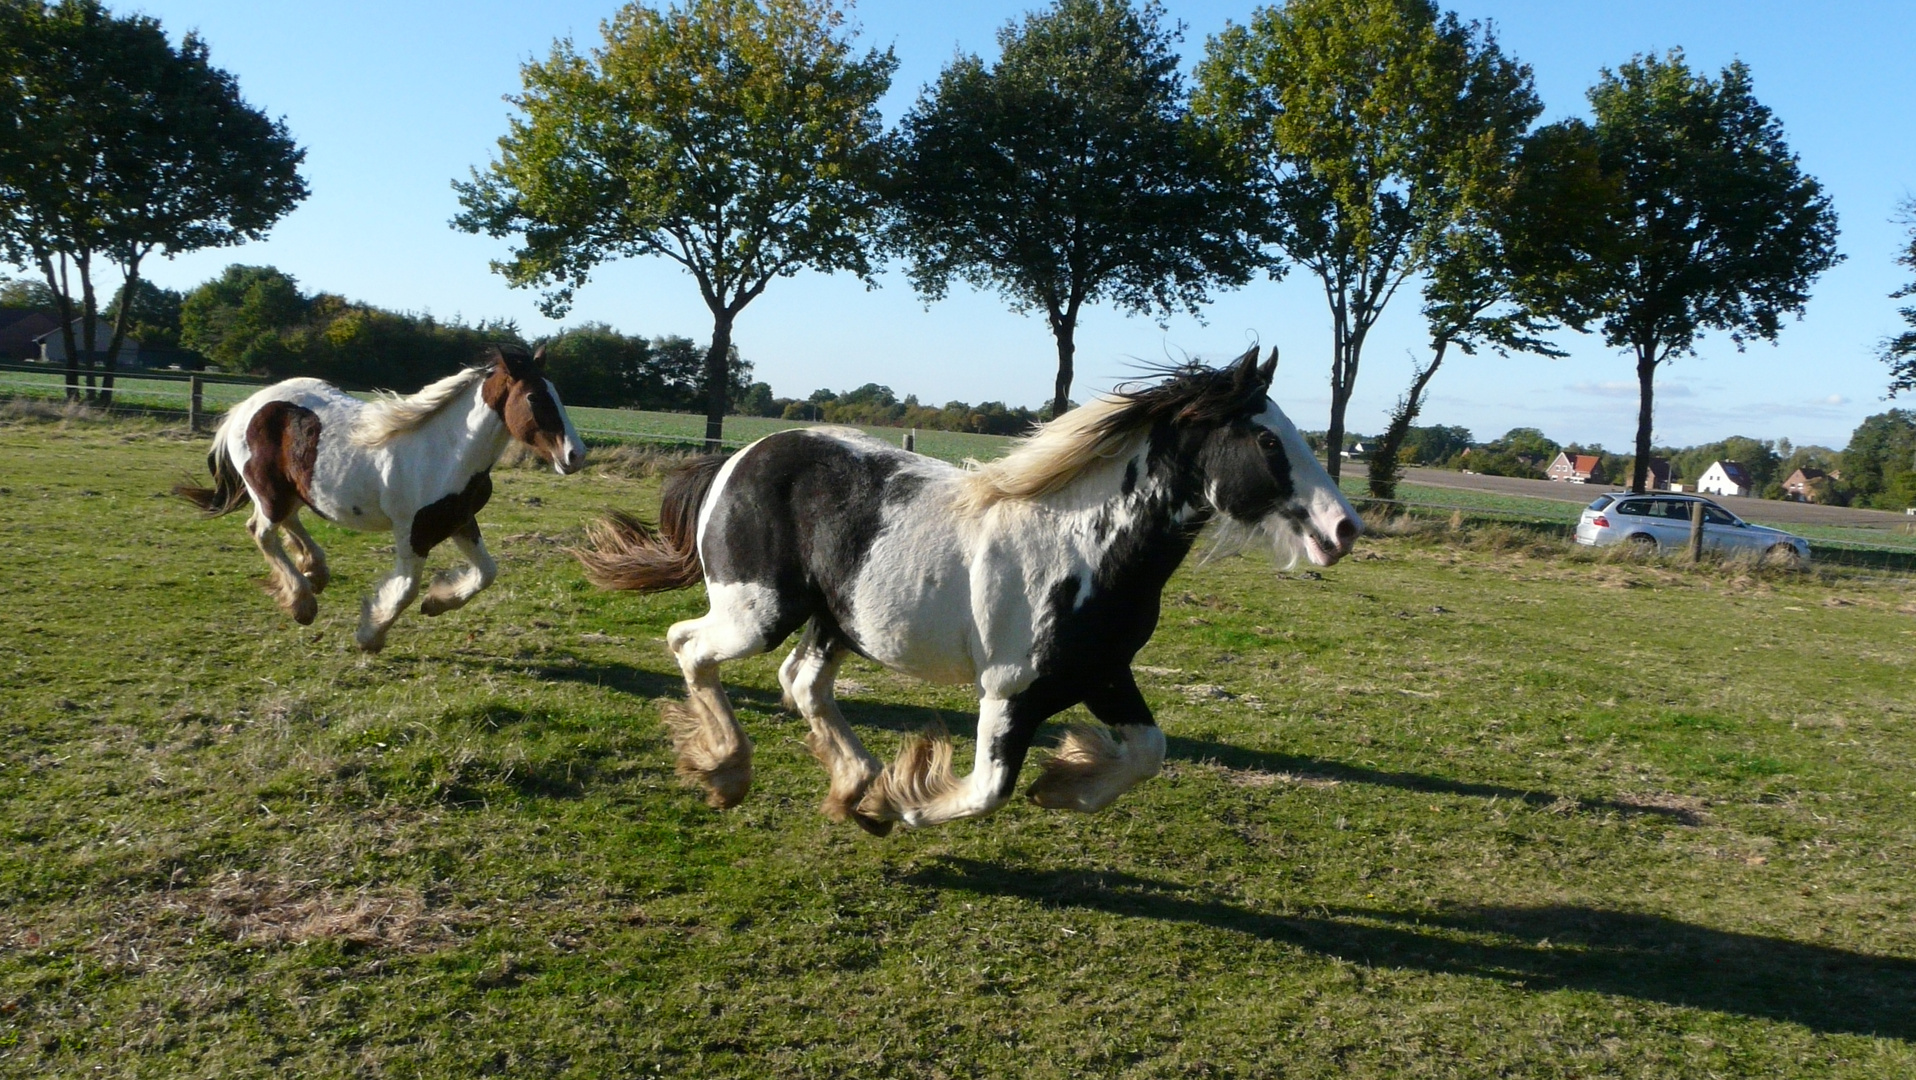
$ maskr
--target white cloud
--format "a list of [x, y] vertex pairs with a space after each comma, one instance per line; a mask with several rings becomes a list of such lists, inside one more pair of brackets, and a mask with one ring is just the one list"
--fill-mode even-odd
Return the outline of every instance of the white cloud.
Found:
[[1850, 399], [1843, 395], [1839, 394], [1832, 394], [1820, 400], [1819, 404], [1831, 406], [1839, 406], [1847, 404]]
[[[1635, 381], [1616, 381], [1594, 382], [1585, 381], [1569, 385], [1569, 390], [1580, 395], [1621, 399], [1634, 399], [1638, 397], [1639, 387]], [[1688, 385], [1681, 383], [1657, 383], [1654, 388], [1655, 398], [1687, 398], [1695, 396], [1693, 391]]]

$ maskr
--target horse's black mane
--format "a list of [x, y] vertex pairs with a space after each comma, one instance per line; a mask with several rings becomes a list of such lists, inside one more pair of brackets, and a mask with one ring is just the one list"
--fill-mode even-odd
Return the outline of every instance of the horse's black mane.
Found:
[[1163, 424], [1218, 425], [1259, 409], [1268, 389], [1242, 361], [1220, 369], [1194, 362], [1145, 369], [1161, 380], [1148, 386], [1124, 383], [1109, 396], [1122, 404], [1099, 424], [1106, 432], [1135, 431]]

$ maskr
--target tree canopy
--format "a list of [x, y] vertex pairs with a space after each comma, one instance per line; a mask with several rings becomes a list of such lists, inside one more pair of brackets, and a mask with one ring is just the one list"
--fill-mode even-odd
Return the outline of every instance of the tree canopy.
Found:
[[909, 259], [911, 281], [926, 299], [942, 299], [954, 279], [1005, 296], [1016, 310], [1042, 310], [1055, 340], [1058, 363], [1051, 414], [1065, 412], [1074, 375], [1075, 329], [1082, 306], [1104, 301], [1137, 313], [1196, 312], [1214, 284], [1242, 284], [1252, 267], [1233, 224], [1236, 195], [1203, 131], [1189, 121], [1175, 46], [1181, 36], [1155, 0], [1134, 8], [1127, 0], [1054, 0], [1051, 6], [999, 30], [1000, 58], [989, 67], [975, 54], [957, 57], [905, 116], [887, 190], [892, 213], [887, 244]]
[[[1909, 329], [1889, 338], [1884, 342], [1882, 354], [1884, 361], [1892, 367], [1889, 394], [1892, 398], [1902, 391], [1916, 390], [1916, 303], [1900, 308], [1900, 314]], [[1902, 205], [1899, 223], [1907, 227], [1909, 234], [1906, 245], [1897, 258], [1899, 265], [1916, 272], [1916, 199], [1909, 199]], [[1916, 297], [1916, 279], [1890, 295], [1896, 299]]]
[[687, 0], [665, 11], [630, 3], [602, 26], [603, 45], [582, 55], [569, 39], [555, 43], [547, 60], [522, 67], [523, 88], [496, 160], [456, 187], [464, 210], [453, 223], [466, 231], [520, 239], [509, 260], [493, 264], [513, 285], [542, 287], [544, 311], [557, 317], [600, 263], [623, 256], [665, 256], [690, 272], [715, 322], [704, 365], [708, 446], [717, 446], [728, 400], [727, 366], [735, 317], [774, 280], [805, 268], [870, 275], [867, 242], [876, 219], [884, 137], [877, 104], [897, 63], [889, 50], [855, 57], [843, 15], [830, 0]]
[[[1504, 56], [1491, 30], [1440, 11], [1431, 0], [1291, 0], [1282, 6], [1258, 8], [1247, 25], [1232, 25], [1210, 41], [1198, 75], [1197, 113], [1233, 148], [1239, 168], [1256, 184], [1265, 208], [1256, 232], [1264, 241], [1319, 277], [1332, 315], [1330, 445], [1340, 444], [1366, 337], [1400, 285], [1428, 267], [1435, 241], [1452, 223], [1471, 186], [1505, 166], [1513, 146], [1540, 112], [1528, 67]], [[1334, 477], [1341, 466], [1335, 454], [1328, 464]]]
[[1654, 376], [1659, 363], [1693, 351], [1698, 337], [1707, 330], [1724, 331], [1740, 350], [1750, 338], [1774, 340], [1786, 315], [1800, 315], [1813, 279], [1842, 258], [1835, 252], [1836, 218], [1818, 182], [1802, 172], [1773, 113], [1755, 99], [1748, 66], [1732, 62], [1715, 80], [1692, 72], [1679, 49], [1663, 57], [1641, 56], [1603, 75], [1589, 94], [1595, 124], [1572, 120], [1547, 128], [1538, 144], [1557, 146], [1550, 163], [1535, 168], [1537, 182], [1524, 212], [1532, 214], [1534, 246], [1523, 252], [1527, 286], [1567, 322], [1580, 328], [1599, 323], [1607, 345], [1633, 353], [1641, 394], [1632, 489], [1644, 488], [1652, 431]]
[[[116, 16], [93, 0], [0, 0], [0, 178], [0, 257], [41, 272], [58, 303], [67, 339], [69, 392], [77, 393], [77, 364], [99, 352], [95, 338], [97, 302], [94, 274], [98, 261], [110, 262], [120, 269], [124, 289], [138, 282], [143, 259], [259, 238], [308, 193], [296, 169], [304, 157], [283, 126], [245, 103], [232, 76], [210, 64], [206, 45], [190, 31], [174, 49], [158, 21], [144, 15]], [[102, 386], [110, 397], [113, 363], [130, 324], [121, 317], [103, 354], [107, 373]], [[76, 316], [84, 346], [74, 340]], [[79, 311], [71, 299], [78, 284]]]
[[1842, 456], [1843, 481], [1858, 504], [1889, 510], [1898, 510], [1916, 506], [1916, 411], [1893, 409], [1865, 419], [1854, 432]]

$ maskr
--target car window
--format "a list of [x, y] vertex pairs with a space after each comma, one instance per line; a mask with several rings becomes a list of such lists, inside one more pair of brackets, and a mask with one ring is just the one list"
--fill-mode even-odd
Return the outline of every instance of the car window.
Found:
[[1626, 500], [1617, 505], [1617, 512], [1620, 514], [1634, 516], [1646, 516], [1649, 511], [1649, 500]]
[[1653, 516], [1674, 520], [1687, 521], [1690, 515], [1689, 503], [1676, 500], [1656, 500]]
[[1588, 509], [1595, 511], [1602, 511], [1611, 504], [1615, 500], [1613, 496], [1606, 494], [1599, 497], [1590, 504]]
[[1725, 511], [1717, 507], [1705, 504], [1704, 509], [1705, 520], [1711, 524], [1724, 525], [1734, 525], [1738, 523], [1737, 519]]

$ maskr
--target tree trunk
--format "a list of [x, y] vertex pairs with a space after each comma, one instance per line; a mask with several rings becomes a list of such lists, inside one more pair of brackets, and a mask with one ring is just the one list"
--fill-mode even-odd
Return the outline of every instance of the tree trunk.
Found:
[[1372, 452], [1369, 468], [1369, 488], [1373, 498], [1393, 501], [1396, 497], [1396, 486], [1401, 477], [1398, 465], [1398, 456], [1408, 431], [1421, 411], [1421, 394], [1445, 357], [1449, 339], [1439, 339], [1435, 344], [1433, 359], [1429, 365], [1415, 372], [1411, 387], [1394, 412], [1386, 433]]
[[1640, 387], [1640, 403], [1633, 474], [1631, 489], [1633, 493], [1641, 494], [1645, 492], [1649, 466], [1653, 408], [1653, 382], [1656, 365], [1655, 345], [1647, 347], [1639, 346], [1637, 368]]
[[97, 344], [97, 299], [90, 275], [90, 255], [83, 253], [74, 260], [79, 268], [82, 290], [82, 339], [84, 346], [84, 366], [88, 400], [95, 400], [95, 388], [94, 367]]
[[66, 286], [66, 257], [62, 254], [57, 278], [51, 258], [42, 260], [43, 272], [55, 297], [61, 323], [61, 339], [66, 355], [65, 387], [67, 401], [72, 402], [80, 400], [78, 353], [77, 344], [73, 330], [73, 316], [71, 298]]
[[1349, 330], [1346, 300], [1340, 295], [1333, 306], [1334, 326], [1334, 350], [1331, 381], [1331, 405], [1329, 425], [1326, 435], [1327, 471], [1334, 482], [1341, 478], [1341, 462], [1346, 410], [1353, 388], [1357, 354], [1362, 340]]
[[1054, 419], [1069, 410], [1069, 395], [1074, 376], [1074, 327], [1067, 324], [1056, 332], [1058, 367], [1054, 387], [1054, 395], [1051, 412]]
[[1051, 413], [1053, 419], [1063, 415], [1070, 407], [1069, 393], [1074, 376], [1075, 336], [1075, 322], [1080, 303], [1074, 300], [1062, 310], [1054, 306], [1048, 310], [1048, 320], [1052, 329], [1057, 350], [1058, 362]]
[[733, 317], [732, 312], [721, 309], [715, 313], [713, 337], [704, 362], [704, 374], [707, 406], [704, 450], [708, 453], [721, 453], [723, 420], [728, 410], [729, 358]]
[[112, 334], [104, 356], [100, 400], [103, 405], [111, 406], [118, 357], [125, 340], [131, 319], [131, 310], [139, 281], [139, 256], [131, 256], [128, 262], [121, 291], [121, 300]]

